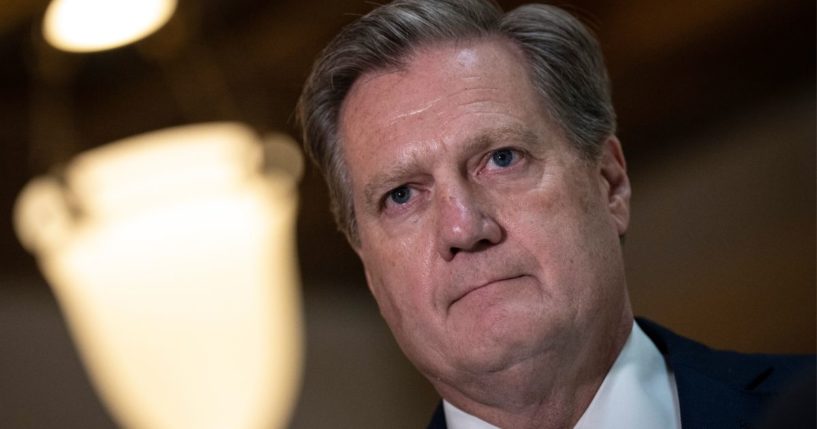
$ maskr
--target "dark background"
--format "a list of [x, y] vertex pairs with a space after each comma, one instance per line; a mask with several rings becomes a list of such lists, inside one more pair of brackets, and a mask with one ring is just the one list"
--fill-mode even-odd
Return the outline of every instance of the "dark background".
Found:
[[[632, 0], [626, 2], [588, 1], [557, 2], [576, 13], [598, 33], [608, 61], [623, 142], [634, 187], [632, 226], [625, 245], [631, 294], [636, 312], [713, 346], [749, 352], [814, 353], [815, 344], [815, 2], [726, 0], [711, 2]], [[10, 226], [13, 200], [25, 182], [83, 150], [138, 133], [180, 124], [219, 120], [241, 120], [261, 131], [282, 131], [297, 137], [292, 110], [313, 58], [342, 25], [371, 8], [362, 1], [181, 0], [176, 16], [158, 33], [137, 44], [107, 52], [80, 55], [57, 52], [42, 41], [39, 22], [47, 4], [45, 0], [11, 0], [0, 6], [0, 265], [0, 426], [28, 428], [101, 428], [113, 425], [94, 397], [50, 291], [37, 272], [33, 258], [20, 247]], [[420, 427], [438, 399], [427, 384], [407, 363], [391, 339], [364, 284], [361, 267], [328, 216], [325, 187], [311, 166], [301, 185], [299, 244], [308, 338], [305, 382], [292, 427]], [[500, 1], [507, 10], [523, 2]]]

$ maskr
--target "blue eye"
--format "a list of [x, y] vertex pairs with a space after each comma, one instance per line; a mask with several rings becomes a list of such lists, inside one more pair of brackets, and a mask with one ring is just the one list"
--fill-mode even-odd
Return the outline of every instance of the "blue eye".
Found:
[[404, 204], [408, 202], [411, 197], [411, 189], [406, 186], [400, 186], [389, 192], [389, 197], [394, 203], [399, 204]]
[[515, 158], [515, 154], [513, 150], [509, 149], [501, 149], [494, 151], [491, 155], [491, 159], [494, 163], [496, 165], [500, 167], [508, 167], [513, 163]]

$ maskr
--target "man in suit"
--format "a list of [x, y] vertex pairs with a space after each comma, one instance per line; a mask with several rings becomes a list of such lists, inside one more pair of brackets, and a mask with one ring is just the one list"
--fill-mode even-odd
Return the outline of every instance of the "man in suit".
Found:
[[606, 70], [597, 41], [579, 21], [555, 7], [528, 4], [506, 14], [486, 0], [403, 1], [381, 6], [344, 29], [318, 58], [298, 104], [306, 150], [326, 176], [338, 225], [363, 262], [368, 284], [401, 349], [444, 398], [431, 427], [471, 428], [656, 427], [736, 427], [749, 421], [787, 372], [775, 370], [776, 358], [748, 358], [714, 353], [645, 321], [635, 322], [628, 297], [621, 245], [629, 224], [630, 184], [621, 145], [617, 138]]

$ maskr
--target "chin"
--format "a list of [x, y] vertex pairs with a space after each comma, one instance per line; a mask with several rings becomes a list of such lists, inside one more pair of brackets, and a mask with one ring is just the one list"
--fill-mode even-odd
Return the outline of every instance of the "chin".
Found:
[[503, 329], [494, 329], [481, 335], [472, 337], [467, 341], [459, 343], [459, 349], [460, 355], [457, 360], [460, 367], [468, 372], [483, 373], [490, 373], [508, 370], [520, 364], [537, 358], [545, 348], [541, 337], [527, 326], [523, 328], [514, 328], [506, 325]]

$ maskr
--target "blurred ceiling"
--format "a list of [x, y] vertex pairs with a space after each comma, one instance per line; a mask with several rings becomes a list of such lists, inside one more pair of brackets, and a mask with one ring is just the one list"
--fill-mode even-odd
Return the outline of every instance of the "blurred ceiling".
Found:
[[[348, 0], [342, 1], [181, 0], [177, 14], [162, 30], [142, 42], [112, 51], [82, 55], [61, 53], [45, 45], [38, 31], [47, 0], [15, 0], [0, 8], [0, 175], [0, 256], [5, 274], [26, 275], [34, 272], [32, 259], [19, 247], [9, 225], [14, 195], [31, 176], [42, 173], [84, 149], [141, 132], [179, 124], [215, 120], [242, 120], [262, 132], [276, 130], [298, 135], [292, 119], [293, 107], [314, 56], [340, 27], [371, 8], [370, 2]], [[721, 0], [714, 2], [631, 0], [624, 2], [579, 0], [556, 3], [578, 14], [597, 31], [608, 60], [620, 122], [620, 134], [633, 168], [665, 152], [672, 142], [700, 132], [745, 106], [800, 87], [814, 91], [815, 61], [814, 1]], [[358, 262], [330, 221], [322, 179], [310, 169], [303, 182], [299, 238], [305, 284], [320, 283], [329, 279], [361, 280]], [[506, 10], [524, 2], [499, 1]]]

